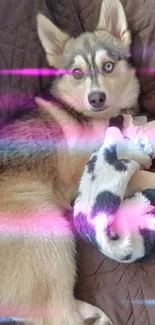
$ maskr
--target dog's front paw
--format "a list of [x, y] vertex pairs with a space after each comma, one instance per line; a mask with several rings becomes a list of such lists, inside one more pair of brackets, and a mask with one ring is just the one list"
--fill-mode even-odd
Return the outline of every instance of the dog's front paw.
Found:
[[141, 141], [137, 143], [133, 143], [130, 141], [129, 140], [128, 146], [128, 150], [127, 154], [129, 158], [130, 159], [136, 162], [140, 165], [141, 169], [145, 169], [147, 170], [151, 167], [152, 163], [151, 150], [150, 146], [146, 149], [144, 144], [143, 141]]
[[134, 160], [140, 164], [142, 170], [143, 169], [149, 170], [152, 164], [152, 159], [147, 154], [142, 151], [136, 151], [133, 157]]
[[151, 166], [152, 164], [152, 160], [153, 150], [152, 146], [147, 137], [144, 137], [140, 139], [138, 138], [135, 139], [135, 144], [138, 150], [135, 150], [134, 157], [137, 162], [144, 168], [148, 170]]
[[146, 137], [144, 137], [140, 139], [136, 138], [135, 140], [135, 144], [137, 144], [143, 152], [151, 158], [152, 158], [153, 153], [153, 149], [151, 144], [148, 138]]

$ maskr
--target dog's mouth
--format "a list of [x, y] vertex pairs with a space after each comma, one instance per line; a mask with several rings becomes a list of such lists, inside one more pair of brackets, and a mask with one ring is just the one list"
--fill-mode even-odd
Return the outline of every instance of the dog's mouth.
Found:
[[93, 108], [92, 106], [91, 110], [95, 113], [102, 112], [108, 109], [108, 106], [106, 105], [105, 105], [102, 107]]
[[85, 106], [85, 107], [82, 111], [83, 114], [89, 117], [93, 117], [98, 119], [100, 118], [107, 117], [105, 118], [110, 118], [111, 116], [111, 114], [109, 110], [110, 108], [110, 106], [106, 105], [102, 106], [104, 107], [98, 107], [94, 108], [89, 106], [90, 107]]

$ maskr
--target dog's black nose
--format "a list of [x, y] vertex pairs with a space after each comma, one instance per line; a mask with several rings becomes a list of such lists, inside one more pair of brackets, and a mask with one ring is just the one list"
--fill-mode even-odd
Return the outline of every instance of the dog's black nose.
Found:
[[90, 105], [95, 108], [98, 109], [99, 109], [104, 106], [104, 105], [106, 98], [106, 94], [103, 92], [99, 92], [95, 91], [93, 92], [88, 95], [88, 100]]

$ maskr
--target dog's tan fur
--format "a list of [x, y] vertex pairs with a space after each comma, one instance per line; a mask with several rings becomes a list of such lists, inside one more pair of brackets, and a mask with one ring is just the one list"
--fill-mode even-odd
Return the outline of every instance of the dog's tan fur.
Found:
[[[100, 73], [98, 77], [98, 88], [104, 88], [109, 95], [109, 105], [107, 109], [99, 113], [93, 112], [86, 102], [86, 97], [90, 88], [90, 81], [87, 76], [84, 80], [76, 81], [70, 74], [57, 79], [54, 84], [54, 93], [73, 109], [65, 110], [59, 105], [49, 103], [38, 99], [39, 107], [37, 111], [24, 113], [19, 117], [14, 116], [1, 127], [0, 134], [1, 145], [0, 158], [0, 228], [1, 232], [0, 249], [0, 316], [11, 316], [33, 318], [32, 323], [36, 325], [76, 325], [83, 324], [84, 319], [98, 317], [96, 325], [110, 325], [111, 323], [107, 316], [97, 308], [74, 299], [73, 291], [76, 277], [75, 250], [75, 239], [69, 221], [64, 215], [66, 210], [71, 210], [70, 203], [74, 198], [80, 177], [92, 150], [100, 146], [103, 140], [102, 127], [108, 117], [117, 115], [121, 109], [135, 105], [138, 95], [138, 85], [133, 69], [129, 68], [125, 60], [119, 60], [115, 72], [106, 77]], [[48, 61], [51, 66], [62, 67], [70, 60], [70, 54], [74, 48], [82, 48], [88, 39], [93, 48], [95, 44], [95, 38], [108, 38], [115, 46], [123, 47], [125, 52], [130, 44], [130, 34], [128, 30], [125, 15], [121, 5], [118, 1], [104, 0], [102, 7], [99, 22], [95, 33], [84, 33], [75, 40], [62, 32], [47, 19], [41, 15], [38, 16], [38, 30], [41, 42], [45, 49]], [[98, 66], [105, 60], [109, 59], [106, 51], [97, 51], [95, 59]], [[79, 53], [78, 57], [74, 56], [74, 66], [85, 68], [85, 62]], [[121, 76], [120, 71], [121, 67], [126, 68], [129, 72]], [[23, 142], [18, 143], [22, 138]]]

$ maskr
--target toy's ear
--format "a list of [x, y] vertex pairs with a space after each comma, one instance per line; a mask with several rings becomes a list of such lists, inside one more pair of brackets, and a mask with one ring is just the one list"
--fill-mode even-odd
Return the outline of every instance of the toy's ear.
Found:
[[126, 17], [123, 6], [119, 0], [103, 0], [102, 2], [99, 20], [97, 26], [97, 30], [104, 30], [111, 34], [117, 38], [121, 41], [125, 47], [129, 47], [131, 43], [131, 36], [130, 31], [129, 31]]
[[46, 17], [42, 14], [40, 12], [37, 16], [37, 28], [39, 37], [46, 54], [48, 64], [51, 66], [56, 67], [60, 67], [61, 57], [65, 43], [70, 38], [67, 34], [63, 32], [57, 27]]

